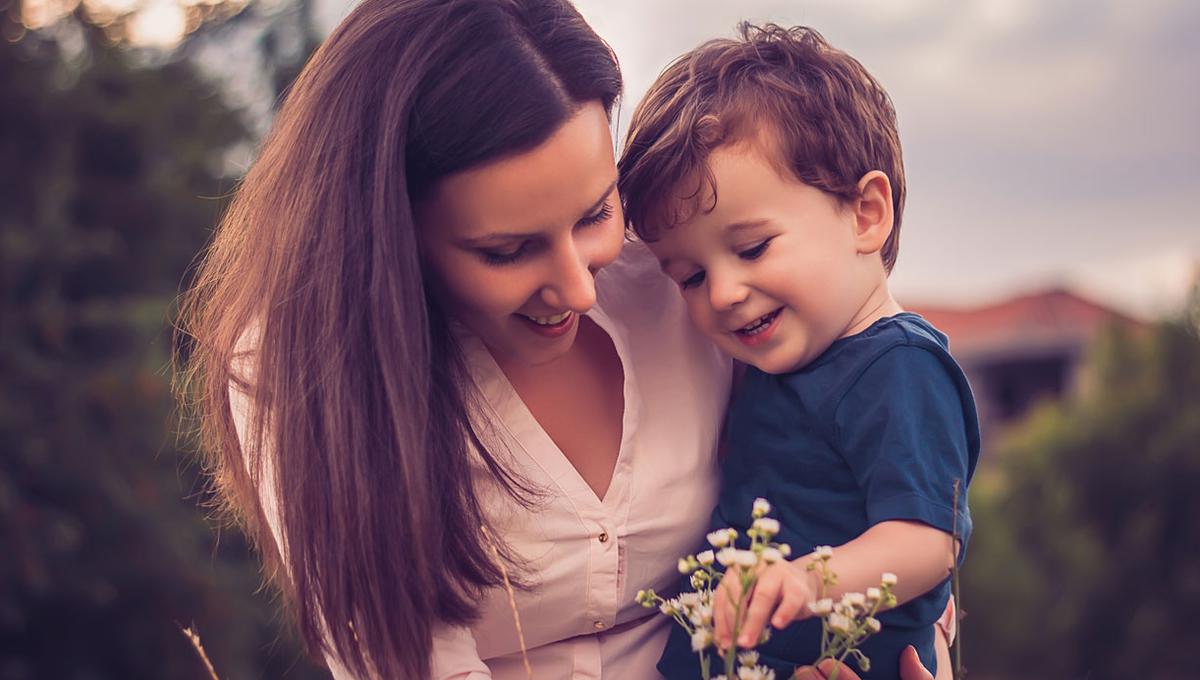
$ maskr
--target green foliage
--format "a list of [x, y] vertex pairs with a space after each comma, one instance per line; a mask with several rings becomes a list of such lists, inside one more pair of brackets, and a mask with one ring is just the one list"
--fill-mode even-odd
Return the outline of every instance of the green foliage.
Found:
[[0, 426], [0, 678], [205, 678], [205, 671], [178, 627], [194, 623], [221, 677], [320, 677], [316, 670], [300, 661], [294, 643], [279, 638], [272, 603], [259, 589], [258, 566], [238, 534], [226, 533], [221, 543], [197, 507], [204, 499], [200, 478], [178, 441], [169, 384], [170, 307], [186, 270], [216, 222], [231, 182], [222, 178], [223, 153], [249, 136], [241, 118], [184, 61], [139, 68], [85, 25], [86, 49], [77, 64], [65, 60], [60, 46], [33, 33], [17, 44], [0, 40], [0, 79], [6, 85], [0, 108]]
[[[1088, 389], [1076, 400], [1040, 408], [993, 452], [998, 463], [981, 474], [971, 493], [976, 528], [964, 575], [964, 605], [972, 615], [965, 621], [967, 666], [977, 677], [1193, 677], [1196, 665], [1194, 653], [1200, 634], [1190, 624], [1190, 615], [1200, 604], [1200, 411], [1200, 340], [1193, 318], [1182, 318], [1141, 329], [1113, 328], [1096, 343], [1088, 364]], [[1198, 294], [1189, 308], [1200, 305]]]

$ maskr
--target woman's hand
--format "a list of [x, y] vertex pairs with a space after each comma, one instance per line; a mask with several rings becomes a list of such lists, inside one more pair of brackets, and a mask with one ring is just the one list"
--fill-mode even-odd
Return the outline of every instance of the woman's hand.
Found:
[[[860, 680], [859, 676], [846, 665], [827, 659], [818, 666], [804, 666], [796, 669], [795, 673], [792, 677], [798, 680], [826, 680], [832, 676], [835, 668], [840, 668], [837, 673], [837, 677], [841, 680]], [[901, 680], [934, 680], [934, 676], [922, 665], [914, 647], [908, 646], [901, 654], [899, 666]], [[949, 665], [945, 664], [945, 670], [949, 672]]]

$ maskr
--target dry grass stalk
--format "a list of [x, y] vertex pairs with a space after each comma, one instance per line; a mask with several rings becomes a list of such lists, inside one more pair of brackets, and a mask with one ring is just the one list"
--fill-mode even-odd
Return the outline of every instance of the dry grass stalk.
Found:
[[523, 662], [528, 680], [534, 679], [527, 653], [527, 649], [515, 597], [515, 592], [510, 581], [507, 570], [491, 535], [486, 526], [480, 526], [481, 530], [487, 540], [497, 564], [500, 569], [506, 591], [509, 599], [510, 609], [512, 613], [517, 633]]
[[186, 628], [181, 628], [182, 633], [189, 640], [201, 659], [208, 673], [211, 680], [220, 680], [203, 646], [197, 633], [190, 627]]

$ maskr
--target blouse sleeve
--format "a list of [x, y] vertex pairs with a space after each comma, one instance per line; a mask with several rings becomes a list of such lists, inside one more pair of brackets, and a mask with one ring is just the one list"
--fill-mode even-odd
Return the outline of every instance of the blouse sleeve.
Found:
[[[434, 631], [432, 643], [431, 660], [432, 680], [491, 680], [492, 674], [477, 653], [475, 639], [468, 628], [457, 626], [439, 626]], [[264, 461], [258, 492], [265, 519], [277, 546], [283, 546], [278, 505], [273, 495], [267, 492], [274, 487], [274, 474], [267, 457]], [[252, 405], [250, 396], [232, 383], [229, 388], [230, 407], [239, 442], [245, 443]], [[326, 661], [334, 680], [359, 680], [332, 655], [326, 654]]]

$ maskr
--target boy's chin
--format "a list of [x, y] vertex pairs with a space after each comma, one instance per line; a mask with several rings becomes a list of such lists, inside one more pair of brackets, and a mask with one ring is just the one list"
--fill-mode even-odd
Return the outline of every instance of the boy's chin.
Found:
[[780, 374], [789, 373], [801, 369], [813, 359], [794, 352], [787, 352], [785, 347], [773, 352], [752, 352], [743, 347], [731, 348], [727, 346], [727, 350], [737, 361], [752, 366], [765, 373], [772, 374]]

